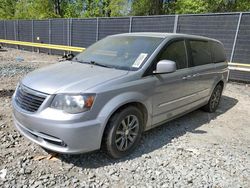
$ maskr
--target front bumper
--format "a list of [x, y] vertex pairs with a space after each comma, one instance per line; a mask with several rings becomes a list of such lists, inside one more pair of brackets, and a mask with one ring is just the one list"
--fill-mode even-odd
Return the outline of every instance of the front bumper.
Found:
[[81, 121], [72, 119], [67, 119], [67, 116], [62, 117], [63, 120], [57, 120], [50, 118], [56, 116], [56, 114], [52, 115], [53, 111], [49, 110], [41, 114], [39, 113], [32, 114], [23, 112], [15, 103], [14, 99], [12, 102], [13, 108], [13, 115], [14, 123], [17, 129], [27, 138], [43, 147], [56, 152], [62, 153], [75, 154], [87, 152], [96, 150], [100, 148], [102, 138], [103, 126], [101, 122], [104, 121], [96, 119], [95, 120]]

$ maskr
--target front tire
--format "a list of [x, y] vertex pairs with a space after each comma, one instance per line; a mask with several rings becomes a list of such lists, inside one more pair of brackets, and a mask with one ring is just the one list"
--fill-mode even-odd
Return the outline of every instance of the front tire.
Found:
[[104, 133], [103, 144], [102, 148], [107, 154], [113, 158], [121, 158], [128, 155], [129, 154], [133, 151], [138, 144], [139, 141], [141, 137], [143, 124], [143, 116], [140, 110], [134, 106], [130, 106], [121, 110], [120, 110], [113, 115], [110, 119], [108, 123]]
[[204, 111], [212, 113], [216, 111], [219, 105], [222, 93], [223, 88], [221, 84], [218, 84], [214, 89], [208, 103], [202, 108]]

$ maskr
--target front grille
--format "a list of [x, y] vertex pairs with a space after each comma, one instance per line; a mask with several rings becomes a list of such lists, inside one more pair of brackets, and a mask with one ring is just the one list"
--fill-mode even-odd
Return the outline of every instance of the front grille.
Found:
[[46, 94], [40, 93], [36, 91], [30, 89], [23, 86], [19, 86], [16, 92], [15, 99], [16, 102], [19, 107], [27, 111], [32, 112], [36, 112], [46, 98], [47, 96]]

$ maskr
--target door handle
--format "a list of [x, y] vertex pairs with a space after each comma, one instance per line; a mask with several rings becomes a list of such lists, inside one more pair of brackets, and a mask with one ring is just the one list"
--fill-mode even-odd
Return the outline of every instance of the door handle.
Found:
[[186, 80], [191, 78], [193, 76], [190, 75], [188, 75], [181, 78], [184, 80]]

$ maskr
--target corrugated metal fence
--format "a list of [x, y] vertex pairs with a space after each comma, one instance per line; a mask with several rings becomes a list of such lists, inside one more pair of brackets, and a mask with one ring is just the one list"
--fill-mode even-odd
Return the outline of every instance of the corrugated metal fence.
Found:
[[[38, 20], [0, 20], [0, 39], [17, 40], [21, 41], [47, 43], [48, 44], [56, 44], [83, 47], [87, 47], [96, 41], [103, 38], [108, 35], [129, 32], [172, 32], [193, 34], [211, 37], [219, 40], [224, 43], [227, 55], [229, 61], [245, 64], [250, 64], [250, 13], [245, 13], [206, 14], [186, 15], [170, 15], [138, 17], [101, 18], [77, 19], [60, 19]], [[61, 52], [56, 50], [40, 49], [41, 52], [56, 54], [60, 54]], [[232, 71], [231, 78], [236, 80], [239, 77], [238, 72]], [[250, 73], [239, 76], [243, 81], [245, 79], [250, 80]], [[37, 51], [37, 49], [30, 47], [18, 47], [21, 49]]]

